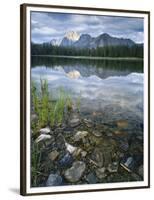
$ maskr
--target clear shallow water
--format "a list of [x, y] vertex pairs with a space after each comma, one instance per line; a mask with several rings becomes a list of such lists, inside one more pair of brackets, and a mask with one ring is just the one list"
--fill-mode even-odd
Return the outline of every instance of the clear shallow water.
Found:
[[[40, 82], [40, 78], [48, 80], [49, 88], [55, 98], [57, 97], [57, 90], [61, 87], [70, 94], [74, 99], [81, 96], [81, 112], [85, 113], [95, 112], [100, 112], [104, 113], [104, 120], [112, 120], [119, 119], [136, 120], [142, 123], [143, 119], [143, 82], [142, 63], [135, 61], [116, 61], [83, 61], [77, 60], [61, 59], [57, 60], [50, 58], [39, 58], [35, 58], [32, 62], [31, 76], [34, 81], [38, 83]], [[80, 71], [81, 77], [77, 79], [68, 78], [67, 73], [74, 70]]]

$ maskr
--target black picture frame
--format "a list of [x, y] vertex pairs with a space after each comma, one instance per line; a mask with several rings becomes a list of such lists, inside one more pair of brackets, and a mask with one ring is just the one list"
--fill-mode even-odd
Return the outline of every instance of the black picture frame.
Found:
[[[24, 4], [20, 5], [20, 171], [20, 194], [25, 196], [32, 195], [38, 195], [57, 194], [64, 193], [62, 194], [71, 193], [88, 192], [109, 191], [118, 190], [137, 189], [141, 189], [150, 188], [150, 13], [149, 11], [133, 10], [111, 9], [104, 8], [80, 7], [63, 6], [55, 5], [32, 4]], [[52, 191], [52, 187], [50, 193], [49, 191], [45, 192], [35, 192], [33, 193], [27, 192], [27, 173], [26, 169], [27, 163], [26, 159], [27, 153], [27, 136], [26, 138], [27, 132], [27, 110], [31, 108], [27, 108], [27, 75], [26, 77], [27, 71], [27, 16], [27, 10], [29, 7], [33, 8], [35, 11], [35, 8], [52, 8], [64, 9], [68, 10], [71, 9], [75, 10], [90, 11], [111, 12], [116, 13], [121, 13], [125, 15], [125, 13], [140, 14], [142, 14], [147, 15], [148, 19], [148, 56], [147, 60], [148, 64], [148, 89], [147, 87], [148, 94], [148, 98], [147, 96], [148, 102], [147, 108], [148, 110], [148, 146], [148, 159], [147, 157], [148, 162], [147, 167], [148, 165], [148, 178], [147, 176], [148, 181], [147, 185], [138, 186], [132, 187], [108, 188], [91, 189], [81, 190], [77, 190], [75, 189], [70, 191], [64, 190], [66, 191]]]

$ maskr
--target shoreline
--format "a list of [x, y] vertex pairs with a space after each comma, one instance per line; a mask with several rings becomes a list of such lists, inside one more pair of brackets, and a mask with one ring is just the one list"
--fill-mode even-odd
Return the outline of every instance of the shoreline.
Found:
[[78, 59], [82, 59], [97, 60], [119, 60], [134, 61], [143, 61], [143, 58], [131, 57], [97, 57], [81, 56], [73, 56], [57, 55], [32, 55], [30, 56], [37, 57], [44, 57], [59, 58], [65, 58]]

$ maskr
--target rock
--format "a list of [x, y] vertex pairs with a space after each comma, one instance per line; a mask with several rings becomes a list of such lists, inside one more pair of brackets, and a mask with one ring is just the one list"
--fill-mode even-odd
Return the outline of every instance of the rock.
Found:
[[85, 125], [89, 128], [93, 127], [93, 123], [92, 120], [88, 119], [84, 119], [84, 121]]
[[109, 164], [107, 168], [107, 169], [110, 173], [114, 173], [118, 171], [118, 163], [116, 162], [112, 162], [114, 163]]
[[64, 128], [59, 128], [59, 127], [55, 129], [56, 136], [57, 135], [60, 133], [63, 133]]
[[93, 160], [94, 162], [98, 167], [102, 167], [104, 163], [103, 160], [104, 162], [102, 150], [101, 152], [100, 149], [96, 148], [92, 154], [91, 158], [92, 162]]
[[86, 131], [78, 131], [74, 136], [74, 141], [79, 141], [84, 138], [88, 135], [88, 132]]
[[73, 154], [77, 149], [77, 147], [75, 147], [66, 142], [65, 141], [66, 150], [71, 154]]
[[66, 170], [64, 174], [65, 177], [67, 181], [72, 182], [72, 183], [76, 182], [80, 180], [86, 168], [86, 166], [84, 162], [80, 161], [77, 161], [73, 163], [72, 167]]
[[60, 176], [56, 174], [50, 174], [47, 180], [46, 185], [47, 186], [57, 186], [62, 185], [62, 181], [63, 181], [61, 176]]
[[49, 157], [52, 161], [56, 160], [59, 155], [59, 152], [55, 150], [49, 153]]
[[50, 134], [50, 129], [51, 128], [48, 127], [40, 129], [40, 134]]
[[80, 124], [80, 120], [77, 118], [72, 119], [70, 121], [70, 125], [72, 128], [78, 126]]
[[93, 133], [92, 134], [97, 137], [101, 137], [102, 135], [99, 131], [95, 130], [91, 132]]
[[106, 135], [108, 137], [112, 137], [114, 135], [110, 132], [107, 132]]
[[64, 156], [59, 162], [60, 167], [66, 167], [71, 166], [71, 165], [73, 162], [73, 158], [71, 154], [70, 153], [66, 153]]
[[62, 134], [58, 134], [57, 138], [56, 136], [56, 141], [57, 147], [61, 150], [62, 150], [66, 149], [65, 142], [65, 140]]
[[128, 122], [125, 120], [121, 120], [117, 121], [117, 126], [120, 128], [127, 128], [128, 126]]
[[105, 141], [103, 142], [105, 143], [100, 144], [100, 146], [95, 148], [93, 151], [92, 155], [91, 156], [91, 160], [93, 160], [97, 167], [98, 166], [99, 168], [103, 167], [107, 167], [111, 162], [112, 164], [112, 158], [114, 150], [112, 144], [108, 141], [109, 142]]
[[124, 137], [128, 135], [126, 132], [118, 130], [115, 130], [114, 133], [115, 135]]
[[93, 184], [97, 183], [97, 177], [93, 174], [95, 173], [89, 173], [86, 177], [86, 181], [91, 184]]
[[124, 157], [120, 163], [120, 164], [123, 168], [129, 172], [133, 171], [134, 170], [135, 162], [133, 158], [134, 157]]
[[87, 153], [86, 151], [81, 151], [81, 155], [82, 157], [86, 157]]
[[52, 138], [50, 135], [45, 134], [41, 134], [35, 141], [37, 143], [44, 141], [49, 140]]
[[144, 175], [143, 165], [140, 165], [138, 169], [138, 173], [142, 178]]
[[119, 143], [119, 148], [124, 151], [128, 151], [129, 147], [128, 141], [126, 140], [120, 140]]
[[82, 151], [82, 149], [81, 148], [77, 148], [75, 152], [73, 154], [74, 157], [76, 157], [80, 155]]
[[100, 179], [102, 179], [106, 177], [108, 175], [104, 172], [106, 171], [105, 167], [101, 168], [99, 168], [95, 170], [96, 176]]

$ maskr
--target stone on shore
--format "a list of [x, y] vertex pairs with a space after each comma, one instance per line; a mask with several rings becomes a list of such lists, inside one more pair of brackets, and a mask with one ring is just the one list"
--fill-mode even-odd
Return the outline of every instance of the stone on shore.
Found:
[[76, 182], [80, 180], [86, 168], [86, 166], [84, 162], [80, 161], [77, 161], [73, 163], [72, 167], [66, 170], [64, 174], [65, 177], [67, 181], [72, 182], [72, 183]]
[[62, 177], [57, 174], [50, 174], [47, 180], [46, 185], [47, 186], [57, 186], [62, 185]]
[[49, 153], [49, 157], [52, 161], [56, 160], [59, 155], [59, 152], [55, 150]]

